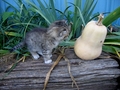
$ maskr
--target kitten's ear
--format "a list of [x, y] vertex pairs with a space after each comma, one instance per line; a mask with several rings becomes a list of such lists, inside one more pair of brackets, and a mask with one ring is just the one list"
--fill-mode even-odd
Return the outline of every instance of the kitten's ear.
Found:
[[55, 24], [58, 25], [62, 26], [63, 25], [63, 21], [56, 21]]
[[68, 25], [68, 24], [67, 20], [59, 20], [61, 21], [56, 21], [55, 24], [60, 26], [64, 26]]
[[66, 20], [64, 20], [65, 24], [68, 24], [68, 21]]
[[62, 22], [66, 25], [68, 25], [68, 21], [66, 20], [62, 20]]
[[71, 28], [73, 24], [71, 21], [68, 27], [70, 33], [71, 32]]

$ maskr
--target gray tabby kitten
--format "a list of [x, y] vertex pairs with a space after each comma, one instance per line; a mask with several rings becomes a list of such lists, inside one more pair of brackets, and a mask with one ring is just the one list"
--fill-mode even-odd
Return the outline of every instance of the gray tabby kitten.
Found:
[[46, 63], [51, 63], [52, 61], [51, 59], [52, 55], [52, 51], [54, 47], [55, 49], [62, 40], [63, 40], [69, 35], [70, 31], [70, 24], [69, 26], [65, 20], [58, 20], [60, 21], [56, 21], [49, 26], [49, 28], [36, 28], [26, 33], [26, 35], [23, 41], [21, 42], [10, 50], [11, 52], [19, 48], [21, 48], [26, 45], [29, 51], [32, 55], [34, 59], [38, 59], [40, 54], [41, 56], [42, 54], [45, 63], [48, 64]]

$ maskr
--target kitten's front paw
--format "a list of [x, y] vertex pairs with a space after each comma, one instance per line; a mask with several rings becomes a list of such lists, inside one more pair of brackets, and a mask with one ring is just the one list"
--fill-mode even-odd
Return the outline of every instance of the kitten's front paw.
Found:
[[39, 54], [38, 56], [37, 54], [32, 57], [36, 60], [39, 58]]
[[45, 63], [46, 64], [48, 64], [52, 62], [51, 58], [50, 60], [46, 60]]

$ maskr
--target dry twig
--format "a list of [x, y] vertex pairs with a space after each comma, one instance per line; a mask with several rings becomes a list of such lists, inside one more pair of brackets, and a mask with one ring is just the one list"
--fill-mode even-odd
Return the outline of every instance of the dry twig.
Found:
[[23, 61], [24, 62], [26, 57], [24, 55], [23, 57], [19, 59], [19, 60], [14, 63], [13, 63], [10, 65], [8, 67], [4, 72], [6, 72], [10, 70], [13, 66], [21, 61]]
[[50, 75], [52, 71], [59, 62], [63, 56], [61, 53], [56, 60], [47, 74], [45, 79], [44, 86], [43, 90], [45, 90], [49, 80], [50, 76]]
[[64, 60], [68, 62], [68, 71], [71, 78], [73, 82], [77, 88], [79, 90], [80, 90], [77, 84], [77, 83], [74, 78], [72, 74], [71, 75], [71, 70], [70, 63], [68, 59], [68, 57], [67, 59], [64, 55], [63, 58], [66, 59]]
[[64, 56], [64, 52], [65, 48], [61, 48], [63, 49], [59, 51], [62, 52], [60, 54], [54, 63], [49, 71], [46, 75], [45, 82], [44, 81], [44, 86], [43, 90], [45, 90], [47, 86], [50, 76], [50, 75], [52, 71], [59, 62], [61, 60], [62, 56], [65, 60], [66, 61], [68, 62], [68, 71], [71, 78], [73, 82], [77, 88], [79, 90], [79, 88], [74, 78], [71, 73], [70, 63], [68, 59]]

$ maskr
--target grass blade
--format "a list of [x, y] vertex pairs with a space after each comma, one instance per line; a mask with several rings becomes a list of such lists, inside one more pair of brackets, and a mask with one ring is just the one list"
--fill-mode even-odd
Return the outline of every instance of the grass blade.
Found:
[[6, 19], [13, 15], [13, 12], [4, 12], [2, 15], [2, 19], [3, 19], [2, 23], [5, 22]]
[[[84, 18], [81, 11], [79, 7], [73, 4], [78, 10], [79, 12], [79, 14], [84, 26], [86, 25]], [[76, 21], [77, 21], [77, 20], [76, 19]]]
[[18, 37], [22, 37], [24, 36], [20, 34], [15, 32], [5, 32], [6, 35]]
[[119, 45], [120, 47], [120, 42], [104, 42], [104, 45]]
[[114, 21], [120, 17], [120, 7], [119, 7], [112, 12], [105, 18], [104, 17], [103, 24], [106, 26], [108, 26]]

